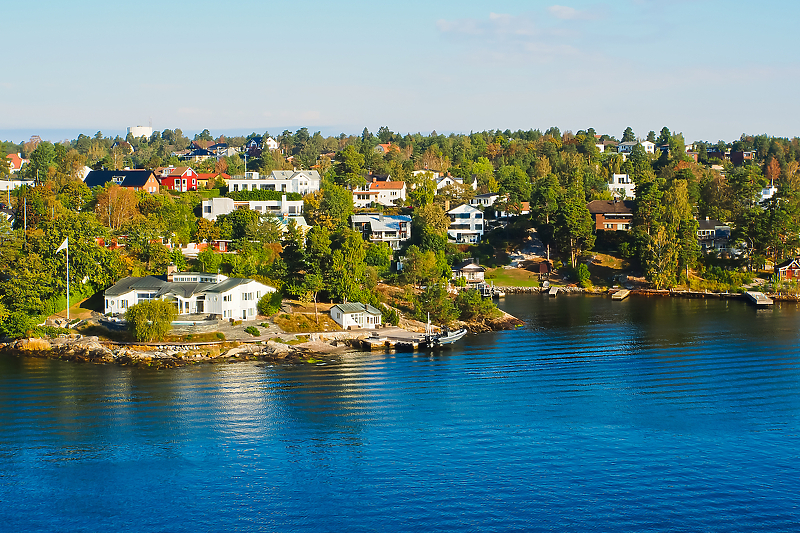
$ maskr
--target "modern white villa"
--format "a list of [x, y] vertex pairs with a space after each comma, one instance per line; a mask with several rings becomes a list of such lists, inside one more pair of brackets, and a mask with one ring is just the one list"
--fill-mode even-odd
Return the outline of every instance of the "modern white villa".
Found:
[[369, 239], [372, 242], [386, 242], [394, 250], [399, 250], [404, 242], [408, 240], [411, 236], [411, 217], [407, 215], [384, 215], [381, 213], [369, 213], [367, 214], [357, 214], [351, 215], [351, 219], [352, 229], [360, 231], [365, 239]]
[[374, 329], [381, 325], [382, 312], [369, 304], [357, 303], [349, 303], [337, 304], [330, 309], [331, 318], [344, 329]]
[[176, 303], [179, 315], [198, 314], [207, 314], [223, 319], [249, 320], [257, 318], [257, 302], [265, 294], [275, 292], [276, 289], [251, 279], [243, 278], [228, 278], [224, 275], [193, 272], [175, 272], [167, 273], [166, 279], [154, 276], [124, 278], [105, 291], [105, 315], [123, 315], [129, 307], [144, 301], [161, 299]]
[[481, 210], [467, 204], [465, 204], [446, 212], [450, 218], [451, 223], [448, 229], [448, 238], [458, 243], [475, 243], [480, 241], [484, 233], [484, 218]]
[[273, 214], [277, 216], [286, 215], [301, 215], [303, 211], [304, 200], [287, 200], [286, 195], [282, 195], [281, 200], [259, 200], [237, 201], [227, 197], [217, 197], [208, 199], [202, 201], [202, 217], [214, 222], [219, 215], [226, 215], [237, 209], [250, 209], [262, 214]]
[[608, 188], [612, 195], [617, 196], [622, 199], [635, 199], [635, 184], [628, 174], [613, 174], [611, 181], [608, 185]]
[[285, 171], [274, 170], [268, 175], [262, 176], [257, 172], [246, 172], [244, 176], [232, 176], [228, 181], [229, 191], [259, 190], [269, 190], [285, 192], [294, 192], [304, 195], [319, 190], [321, 178], [319, 172], [315, 170]]

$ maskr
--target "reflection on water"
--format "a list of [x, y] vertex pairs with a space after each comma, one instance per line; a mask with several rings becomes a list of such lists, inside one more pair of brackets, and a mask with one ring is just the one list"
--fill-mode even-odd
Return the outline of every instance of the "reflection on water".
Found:
[[734, 301], [629, 298], [621, 303], [598, 297], [508, 296], [502, 306], [527, 322], [518, 330], [469, 337], [461, 345], [434, 353], [354, 354], [327, 357], [323, 364], [263, 364], [207, 365], [164, 371], [75, 364], [36, 359], [0, 358], [0, 522], [7, 531], [152, 530], [187, 531], [313, 530], [317, 531], [434, 530], [751, 530], [792, 531], [800, 516], [797, 485], [800, 444], [800, 359], [797, 347], [800, 316], [794, 304], [760, 312]]

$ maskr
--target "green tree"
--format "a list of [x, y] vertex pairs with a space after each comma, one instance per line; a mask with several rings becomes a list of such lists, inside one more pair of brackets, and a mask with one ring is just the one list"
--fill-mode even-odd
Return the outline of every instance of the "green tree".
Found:
[[563, 195], [556, 215], [555, 238], [562, 251], [569, 253], [572, 267], [575, 268], [577, 263], [577, 257], [585, 250], [591, 249], [594, 244], [594, 238], [592, 219], [587, 207], [583, 191], [576, 186], [567, 190]]
[[171, 329], [171, 324], [177, 315], [177, 310], [172, 303], [159, 299], [139, 303], [128, 308], [125, 314], [128, 328], [136, 340], [150, 342], [163, 339]]
[[627, 127], [623, 133], [622, 140], [622, 142], [631, 142], [636, 140], [635, 135], [631, 127]]
[[353, 145], [349, 145], [336, 155], [336, 163], [334, 167], [336, 185], [347, 186], [352, 188], [364, 186], [366, 184], [364, 164], [365, 164], [365, 158]]

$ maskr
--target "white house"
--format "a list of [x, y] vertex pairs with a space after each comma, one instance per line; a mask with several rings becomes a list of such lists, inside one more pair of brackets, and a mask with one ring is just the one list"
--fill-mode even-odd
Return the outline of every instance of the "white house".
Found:
[[367, 186], [358, 188], [353, 191], [353, 199], [354, 207], [359, 208], [368, 207], [374, 203], [389, 206], [394, 206], [397, 200], [405, 201], [407, 188], [405, 182], [401, 181], [378, 181], [374, 179]]
[[263, 141], [263, 147], [271, 151], [272, 150], [278, 150], [279, 146], [279, 144], [276, 140], [271, 137], [269, 137]]
[[288, 215], [301, 215], [303, 211], [304, 200], [296, 200], [288, 201], [286, 195], [282, 195], [281, 200], [257, 200], [237, 201], [227, 197], [217, 197], [202, 201], [202, 217], [208, 220], [215, 221], [218, 216], [222, 215], [226, 215], [237, 209], [249, 209], [263, 214]]
[[411, 217], [407, 215], [384, 215], [380, 213], [372, 213], [368, 214], [357, 214], [351, 215], [351, 219], [352, 229], [361, 232], [365, 239], [369, 239], [372, 242], [386, 242], [394, 250], [399, 250], [402, 244], [411, 237]]
[[649, 141], [628, 141], [619, 143], [618, 148], [618, 153], [631, 153], [635, 146], [641, 144], [644, 149], [646, 153], [654, 154], [655, 150], [655, 144]]
[[346, 303], [333, 306], [330, 311], [331, 318], [344, 329], [374, 329], [381, 325], [382, 312], [369, 304], [355, 303]]
[[124, 278], [105, 291], [105, 313], [111, 315], [124, 314], [128, 308], [141, 302], [156, 299], [161, 299], [174, 302], [177, 307], [179, 315], [196, 314], [209, 314], [222, 319], [251, 320], [257, 317], [257, 302], [264, 295], [275, 291], [276, 289], [251, 279], [243, 278], [228, 278], [224, 275], [193, 272], [170, 272], [165, 279], [154, 276]]
[[6, 157], [10, 173], [15, 173], [19, 172], [23, 165], [27, 164], [29, 162], [27, 159], [23, 159], [20, 153], [13, 153], [6, 156]]
[[304, 195], [319, 190], [321, 178], [319, 172], [314, 170], [288, 171], [282, 171], [274, 170], [267, 176], [260, 176], [258, 172], [248, 172], [243, 176], [232, 176], [228, 181], [229, 191], [257, 190], [271, 190], [285, 192], [294, 192]]
[[611, 181], [608, 185], [608, 188], [612, 195], [616, 195], [624, 199], [635, 199], [635, 183], [633, 182], [628, 174], [613, 174]]
[[[436, 195], [444, 188], [450, 185], [457, 184], [464, 186], [463, 178], [457, 178], [450, 175], [439, 177], [434, 179], [437, 188]], [[474, 190], [477, 190], [477, 180], [473, 180], [472, 185], [467, 185], [465, 186], [470, 187]]]
[[484, 219], [482, 211], [468, 204], [464, 204], [451, 210], [447, 213], [451, 220], [451, 223], [448, 229], [448, 237], [458, 243], [473, 243], [481, 241], [484, 231]]
[[474, 207], [484, 207], [484, 208], [493, 206], [496, 200], [500, 198], [500, 193], [487, 193], [485, 194], [477, 195], [469, 200], [469, 204]]
[[8, 191], [13, 190], [20, 187], [24, 185], [26, 186], [33, 187], [35, 184], [35, 182], [31, 180], [15, 180], [0, 180], [0, 191]]
[[452, 273], [452, 279], [464, 278], [466, 282], [466, 287], [472, 287], [484, 283], [485, 279], [485, 268], [479, 265], [479, 263], [474, 259], [470, 258], [465, 261], [451, 267]]

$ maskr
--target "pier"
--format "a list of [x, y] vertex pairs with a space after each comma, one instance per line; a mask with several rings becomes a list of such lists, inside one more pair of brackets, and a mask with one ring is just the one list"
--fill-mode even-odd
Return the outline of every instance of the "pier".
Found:
[[773, 300], [761, 292], [751, 291], [747, 291], [745, 295], [748, 301], [757, 307], [767, 307], [773, 305]]

